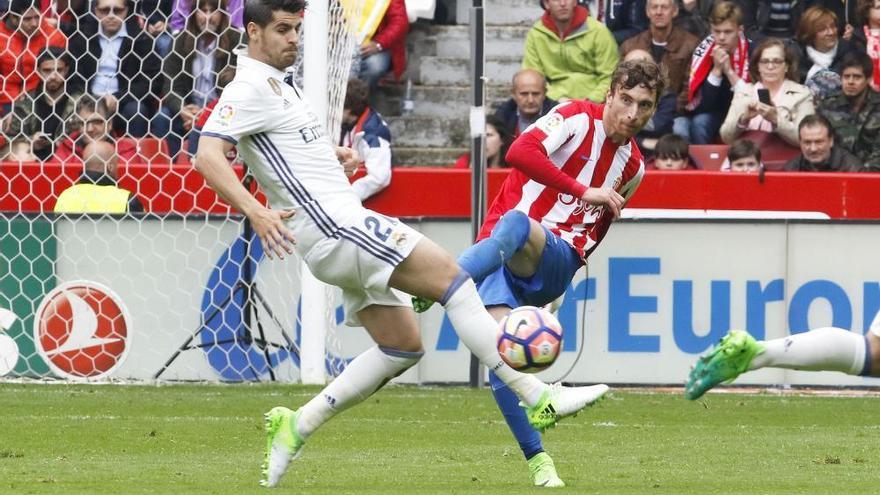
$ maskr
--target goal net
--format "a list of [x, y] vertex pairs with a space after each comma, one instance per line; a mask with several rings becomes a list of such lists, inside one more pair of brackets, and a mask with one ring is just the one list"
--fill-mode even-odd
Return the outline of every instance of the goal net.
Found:
[[[12, 95], [12, 79], [6, 74], [0, 101], [0, 169], [4, 186], [0, 191], [0, 309], [10, 310], [17, 319], [0, 321], [0, 377], [84, 380], [143, 380], [298, 381], [303, 358], [318, 362], [326, 375], [336, 375], [345, 365], [336, 327], [344, 318], [329, 287], [320, 287], [324, 328], [307, 328], [302, 297], [307, 291], [299, 258], [270, 262], [243, 217], [217, 198], [191, 164], [201, 122], [233, 75], [236, 48], [242, 41], [240, 13], [228, 11], [225, 0], [193, 0], [189, 14], [161, 31], [151, 32], [150, 13], [93, 10], [74, 16], [43, 17], [39, 29], [52, 48], [35, 50], [32, 72], [18, 74], [21, 88]], [[360, 12], [338, 0], [325, 0], [327, 24], [305, 27], [320, 32], [327, 43], [324, 92], [328, 138], [338, 143], [344, 91], [358, 43], [348, 25]], [[121, 59], [119, 73], [107, 73], [93, 49], [98, 32], [123, 25], [134, 42]], [[303, 335], [317, 335], [324, 343], [321, 356], [303, 356]], [[232, 163], [240, 179], [262, 200], [263, 196], [245, 175], [243, 163]], [[82, 195], [97, 191], [99, 199], [83, 200]]]

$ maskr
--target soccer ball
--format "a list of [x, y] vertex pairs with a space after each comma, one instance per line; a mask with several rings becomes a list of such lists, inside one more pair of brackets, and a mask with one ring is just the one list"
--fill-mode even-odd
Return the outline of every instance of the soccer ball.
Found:
[[505, 362], [514, 369], [522, 372], [535, 373], [546, 369], [555, 362], [561, 349], [562, 337], [562, 330], [559, 321], [549, 312], [545, 309], [531, 306], [523, 306], [512, 310], [499, 323], [497, 337], [497, 347], [500, 355]]

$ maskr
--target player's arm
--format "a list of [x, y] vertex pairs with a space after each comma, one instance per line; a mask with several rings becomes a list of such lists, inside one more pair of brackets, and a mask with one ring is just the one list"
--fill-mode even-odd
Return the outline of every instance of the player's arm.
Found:
[[534, 181], [580, 199], [593, 206], [603, 206], [611, 211], [615, 219], [619, 217], [623, 202], [623, 197], [611, 188], [589, 188], [561, 170], [548, 157], [574, 136], [574, 130], [568, 127], [564, 112], [572, 110], [565, 107], [571, 104], [563, 103], [543, 117], [530, 127], [513, 142], [506, 156], [506, 161]]
[[291, 244], [296, 244], [292, 233], [285, 224], [285, 220], [293, 216], [295, 211], [276, 211], [262, 205], [256, 199], [243, 185], [226, 159], [226, 153], [232, 149], [232, 143], [216, 137], [202, 135], [199, 140], [197, 155], [195, 159], [195, 167], [203, 176], [210, 187], [223, 199], [234, 208], [246, 215], [251, 222], [254, 231], [259, 237], [266, 249], [266, 253], [271, 259], [273, 253], [283, 260], [285, 253], [293, 254]]

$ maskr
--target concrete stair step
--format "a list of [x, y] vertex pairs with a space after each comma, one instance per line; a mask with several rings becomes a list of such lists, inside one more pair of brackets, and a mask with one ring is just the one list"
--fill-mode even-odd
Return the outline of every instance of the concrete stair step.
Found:
[[467, 148], [445, 147], [420, 147], [392, 146], [392, 149], [395, 165], [411, 167], [428, 166], [452, 166], [459, 156], [467, 152]]
[[467, 138], [469, 131], [466, 116], [441, 119], [430, 117], [409, 117], [385, 117], [391, 131], [392, 145], [407, 147], [467, 147]]
[[[484, 0], [484, 17], [487, 25], [509, 25], [513, 24], [532, 25], [543, 13], [538, 0]], [[469, 24], [469, 12], [472, 2], [459, 0], [456, 4], [456, 19], [458, 24]]]
[[[413, 85], [411, 97], [414, 102], [412, 116], [433, 117], [437, 118], [464, 117], [468, 116], [471, 103], [471, 91], [469, 87], [457, 86]], [[380, 86], [378, 98], [374, 98], [376, 109], [385, 117], [400, 116], [401, 104], [405, 94], [405, 85]], [[486, 93], [486, 104], [490, 111], [498, 104], [510, 97], [509, 88], [505, 86], [488, 86]]]
[[[419, 83], [426, 85], [441, 85], [466, 86], [470, 84], [470, 62], [467, 58], [427, 56], [421, 58], [419, 64]], [[505, 56], [503, 57], [486, 57], [485, 73], [488, 85], [503, 86], [508, 85], [514, 74], [521, 68], [522, 56]]]
[[[522, 58], [526, 36], [530, 28], [529, 26], [487, 26], [485, 34], [485, 48], [487, 57], [517, 56]], [[436, 56], [470, 58], [470, 27], [466, 24], [456, 26], [436, 26], [433, 32]]]

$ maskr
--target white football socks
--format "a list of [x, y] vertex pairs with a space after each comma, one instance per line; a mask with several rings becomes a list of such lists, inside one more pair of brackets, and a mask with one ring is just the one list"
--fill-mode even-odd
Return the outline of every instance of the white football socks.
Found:
[[448, 298], [444, 305], [451, 322], [462, 342], [479, 360], [484, 365], [492, 371], [529, 406], [535, 406], [547, 386], [534, 376], [518, 372], [506, 364], [500, 357], [495, 342], [494, 333], [497, 323], [485, 309], [473, 281], [468, 277]]
[[389, 349], [381, 349], [376, 345], [358, 356], [345, 367], [344, 371], [319, 393], [301, 408], [297, 424], [298, 432], [303, 439], [307, 438], [319, 427], [337, 414], [369, 397], [389, 380], [397, 376], [418, 362], [423, 353], [406, 352]]
[[864, 369], [867, 349], [864, 335], [838, 328], [827, 327], [817, 329], [783, 338], [759, 342], [766, 350], [754, 358], [749, 366], [751, 370], [767, 367], [817, 371], [838, 371], [853, 375], [860, 375]]

